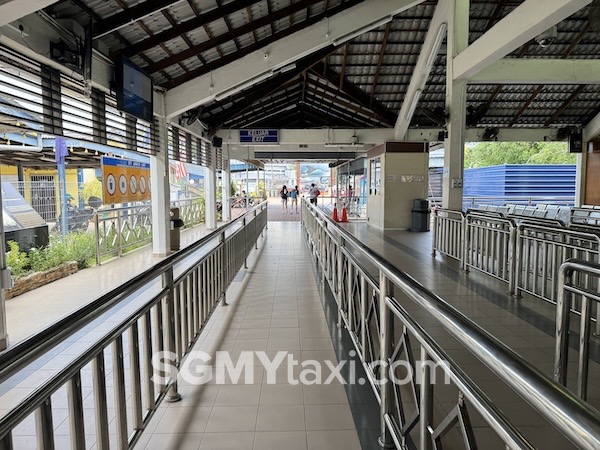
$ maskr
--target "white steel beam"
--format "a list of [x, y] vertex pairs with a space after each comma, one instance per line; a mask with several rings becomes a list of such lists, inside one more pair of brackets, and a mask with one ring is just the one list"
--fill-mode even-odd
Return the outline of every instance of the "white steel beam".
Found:
[[404, 139], [417, 106], [420, 95], [424, 88], [431, 71], [443, 39], [446, 35], [449, 6], [449, 2], [438, 2], [437, 6], [431, 21], [414, 70], [395, 125], [395, 137], [398, 141]]
[[528, 59], [504, 58], [487, 67], [470, 79], [468, 83], [495, 84], [600, 84], [600, 60], [546, 59]]
[[600, 113], [594, 117], [585, 127], [583, 131], [583, 138], [584, 142], [592, 140], [595, 138], [600, 137]]
[[[231, 144], [231, 150], [235, 147], [260, 151], [305, 151], [309, 152], [322, 151], [338, 151], [335, 147], [324, 147], [324, 144], [351, 143], [354, 134], [363, 145], [365, 149], [374, 145], [395, 140], [393, 128], [373, 129], [279, 129], [279, 145], [251, 145], [241, 144], [239, 138], [239, 129], [221, 130], [217, 135], [223, 139], [225, 143]], [[533, 142], [552, 141], [556, 140], [557, 128], [500, 128], [496, 141], [503, 142]], [[439, 142], [440, 128], [421, 128], [417, 129], [409, 129], [404, 140], [411, 142]], [[464, 133], [466, 142], [481, 142], [485, 128], [471, 128]], [[361, 152], [361, 147], [340, 146], [339, 151]], [[300, 144], [309, 146], [306, 148], [299, 148]], [[240, 159], [232, 154], [231, 159]], [[600, 117], [598, 126], [600, 131]], [[244, 154], [244, 159], [248, 156]]]
[[472, 77], [496, 61], [502, 58], [556, 24], [565, 19], [590, 3], [593, 0], [526, 0], [458, 55], [455, 59], [453, 74], [454, 79], [466, 79]]
[[0, 0], [0, 26], [2, 26], [9, 23], [40, 10], [57, 2], [59, 0]]
[[167, 117], [171, 118], [192, 108], [209, 102], [215, 98], [224, 98], [266, 79], [276, 71], [293, 63], [299, 59], [332, 44], [341, 44], [354, 35], [380, 26], [382, 22], [391, 20], [392, 16], [422, 3], [425, 0], [368, 0], [329, 18], [275, 42], [242, 58], [202, 76], [174, 88], [166, 93]]

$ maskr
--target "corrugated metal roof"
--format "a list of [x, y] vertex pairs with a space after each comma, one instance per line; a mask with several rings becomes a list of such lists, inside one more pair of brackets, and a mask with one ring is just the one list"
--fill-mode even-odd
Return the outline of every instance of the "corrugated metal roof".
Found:
[[[283, 77], [289, 85], [270, 94], [277, 86], [268, 87], [271, 80], [223, 102], [206, 105], [202, 119], [212, 126], [211, 120], [226, 120], [227, 126], [236, 126], [236, 113], [247, 96], [259, 91], [266, 94], [254, 101], [261, 114], [269, 115], [270, 101], [275, 98], [274, 111], [293, 105], [294, 122], [302, 124], [302, 100], [311, 109], [311, 123], [322, 123], [318, 111], [332, 115], [332, 123], [344, 124], [353, 123], [372, 126], [390, 123], [400, 109], [435, 8], [435, 2], [428, 1], [401, 13], [390, 23], [384, 53], [380, 57], [386, 26], [365, 33], [346, 44], [333, 49], [318, 71], [311, 71], [310, 66], [296, 73], [292, 80]], [[221, 58], [247, 54], [249, 48], [257, 48], [276, 39], [292, 27], [301, 27], [309, 20], [317, 20], [333, 9], [342, 10], [356, 4], [358, 0], [322, 0], [280, 19], [270, 21], [271, 14], [299, 3], [292, 0], [258, 0], [243, 8], [233, 8], [236, 1], [199, 0], [165, 1], [165, 8], [145, 15], [99, 38], [113, 52], [147, 41], [150, 36], [161, 34], [191, 20], [196, 20], [198, 13], [219, 16], [203, 26], [165, 38], [161, 44], [145, 48], [130, 58], [142, 68], [168, 59], [168, 66], [151, 74], [155, 83], [173, 87], [190, 71], [201, 71], [206, 63], [218, 68]], [[552, 118], [551, 126], [562, 126], [566, 123], [582, 125], [600, 108], [600, 86], [548, 85], [535, 95], [537, 85], [483, 85], [469, 84], [467, 90], [467, 106], [475, 107], [489, 103], [488, 111], [476, 126], [505, 125], [515, 122], [513, 126], [544, 126]], [[584, 8], [558, 25], [556, 41], [545, 49], [531, 42], [511, 53], [511, 57], [597, 59], [600, 52], [600, 37], [598, 33], [585, 32], [590, 8]], [[424, 111], [445, 107], [445, 50], [443, 45], [422, 95], [412, 126], [425, 126], [433, 124]], [[490, 27], [513, 11], [522, 1], [499, 2], [492, 0], [472, 0], [470, 6], [470, 43], [474, 41]], [[143, 0], [81, 0], [101, 20], [119, 18], [126, 9], [145, 5]], [[87, 14], [70, 2], [60, 2], [47, 8], [47, 12], [87, 23]], [[190, 45], [203, 47], [197, 54], [183, 58], [178, 55], [189, 49]], [[347, 117], [341, 104], [353, 109], [354, 117]], [[220, 18], [219, 8], [224, 11], [233, 7], [232, 12]], [[249, 113], [245, 110], [240, 117], [247, 121]], [[212, 39], [219, 43], [207, 48]], [[258, 27], [256, 20], [267, 20]], [[242, 27], [246, 28], [242, 35], [238, 31]]]

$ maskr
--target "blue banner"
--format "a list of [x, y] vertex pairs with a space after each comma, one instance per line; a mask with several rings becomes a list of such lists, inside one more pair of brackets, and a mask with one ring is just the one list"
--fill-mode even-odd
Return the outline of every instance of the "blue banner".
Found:
[[108, 157], [106, 156], [102, 156], [102, 165], [104, 166], [127, 167], [131, 167], [143, 169], [150, 170], [150, 163], [136, 161], [119, 158]]
[[277, 129], [240, 129], [240, 143], [270, 143], [275, 144], [279, 143], [279, 137]]

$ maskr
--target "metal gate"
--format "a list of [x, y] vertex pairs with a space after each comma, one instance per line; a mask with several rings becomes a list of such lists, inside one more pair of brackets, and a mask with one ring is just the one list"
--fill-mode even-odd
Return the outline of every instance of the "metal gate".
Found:
[[55, 177], [52, 175], [32, 175], [30, 191], [31, 195], [31, 205], [42, 217], [47, 222], [56, 222], [56, 196]]

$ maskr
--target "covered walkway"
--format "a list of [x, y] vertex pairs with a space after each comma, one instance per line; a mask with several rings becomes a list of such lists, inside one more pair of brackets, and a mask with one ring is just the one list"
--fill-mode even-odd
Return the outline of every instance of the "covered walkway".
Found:
[[[133, 447], [139, 449], [335, 449], [378, 449], [379, 406], [347, 331], [338, 327], [337, 303], [314, 260], [299, 222], [273, 222], [268, 223], [268, 231], [248, 260], [248, 268], [238, 272], [227, 292], [227, 305], [217, 306], [179, 371], [178, 390], [183, 399], [175, 403], [162, 402]], [[381, 232], [361, 221], [342, 225], [366, 246], [437, 294], [551, 378], [554, 347], [554, 306], [528, 296], [517, 302], [505, 293], [506, 285], [477, 272], [462, 273], [455, 261], [431, 257], [431, 233]], [[456, 341], [443, 330], [436, 318], [403, 300], [403, 306], [506, 416], [537, 448], [562, 450], [575, 447]], [[80, 332], [37, 365], [0, 385], [0, 417], [6, 414], [48, 377], [63, 369], [118, 319], [114, 315], [89, 332]], [[64, 388], [53, 395], [53, 423], [55, 448], [69, 448], [70, 435], [68, 397]], [[94, 420], [96, 416], [90, 369], [82, 370], [86, 448], [97, 448]], [[503, 444], [471, 405], [466, 404], [479, 449], [505, 449]], [[436, 424], [453, 411], [460, 396], [456, 387], [436, 383], [433, 410]], [[35, 416], [31, 415], [12, 431], [15, 449], [37, 449]], [[589, 403], [597, 407], [600, 403], [600, 362], [597, 345], [591, 350]], [[107, 357], [108, 412], [111, 449], [116, 443], [118, 426], [112, 391], [113, 364]], [[448, 448], [464, 448], [459, 428], [453, 427], [443, 441]], [[132, 429], [130, 370], [125, 366], [128, 429]], [[140, 296], [117, 313], [125, 316], [144, 302]], [[141, 266], [148, 263], [138, 251], [130, 256]], [[375, 279], [377, 270], [364, 261], [360, 262]], [[105, 282], [122, 283], [123, 273]], [[79, 276], [93, 276], [93, 271], [82, 271]], [[412, 349], [418, 356], [418, 344], [412, 341]], [[113, 269], [107, 276], [120, 272]]]
[[[270, 223], [268, 233], [257, 259], [251, 262], [249, 269], [241, 271], [232, 287], [228, 306], [219, 308], [201, 339], [193, 348], [214, 355], [218, 351], [228, 351], [234, 364], [244, 352], [264, 352], [271, 361], [284, 351], [286, 358], [272, 380], [255, 354], [253, 358], [255, 365], [250, 382], [233, 384], [230, 377], [226, 376], [224, 385], [213, 379], [207, 384], [198, 384], [181, 379], [179, 390], [184, 399], [180, 402], [162, 405], [136, 448], [163, 450], [170, 449], [299, 449], [322, 450], [335, 448], [360, 449], [360, 444], [344, 387], [337, 379], [328, 384], [294, 384], [303, 369], [297, 366], [291, 371], [286, 365], [288, 355], [298, 361], [329, 361], [335, 366], [337, 361], [309, 255], [301, 235], [299, 223]], [[324, 370], [324, 379], [330, 375]]]

